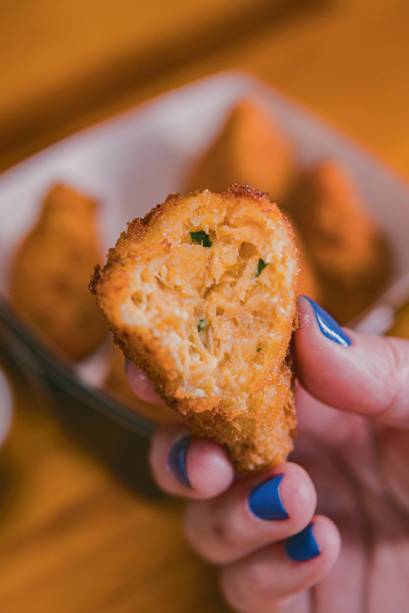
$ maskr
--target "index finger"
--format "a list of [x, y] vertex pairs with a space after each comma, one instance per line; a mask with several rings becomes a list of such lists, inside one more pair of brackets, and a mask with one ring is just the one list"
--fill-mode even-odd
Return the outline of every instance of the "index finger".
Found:
[[165, 404], [163, 400], [156, 391], [153, 384], [144, 371], [138, 368], [131, 362], [127, 360], [125, 369], [126, 371], [126, 376], [130, 387], [135, 396], [146, 402], [158, 405], [163, 405]]
[[409, 427], [409, 342], [396, 338], [359, 334], [350, 330], [343, 330], [329, 314], [312, 300], [301, 296], [299, 303], [300, 326], [295, 333], [295, 356], [297, 376], [305, 389], [318, 400], [332, 407], [397, 426]]

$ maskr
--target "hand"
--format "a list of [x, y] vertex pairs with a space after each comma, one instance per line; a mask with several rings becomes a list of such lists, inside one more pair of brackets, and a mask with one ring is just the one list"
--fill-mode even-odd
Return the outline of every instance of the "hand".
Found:
[[[294, 351], [298, 381], [296, 390], [299, 430], [291, 462], [244, 478], [237, 478], [224, 450], [210, 441], [194, 438], [181, 426], [160, 428], [154, 436], [151, 451], [151, 465], [157, 483], [165, 492], [189, 498], [185, 518], [186, 538], [200, 555], [220, 567], [221, 587], [228, 602], [237, 612], [340, 613], [395, 613], [408, 611], [409, 540], [409, 343], [399, 339], [371, 337], [343, 330], [319, 306], [303, 297], [299, 302], [300, 327], [295, 334]], [[131, 366], [128, 376], [135, 393], [146, 400], [157, 401], [157, 396], [143, 374]]]

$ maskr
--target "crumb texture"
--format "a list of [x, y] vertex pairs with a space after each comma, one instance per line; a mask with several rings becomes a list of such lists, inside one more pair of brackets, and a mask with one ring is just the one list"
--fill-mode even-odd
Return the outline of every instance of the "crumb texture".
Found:
[[285, 362], [294, 321], [296, 292], [298, 277], [298, 260], [291, 229], [275, 205], [271, 204], [265, 195], [246, 186], [237, 186], [228, 192], [217, 194], [206, 191], [185, 196], [173, 196], [143, 220], [134, 220], [110, 253], [107, 265], [94, 279], [94, 290], [119, 343], [131, 359], [148, 371], [166, 400], [180, 412], [195, 432], [208, 436], [227, 446], [238, 466], [246, 470], [284, 459], [292, 446], [291, 433], [295, 425], [290, 369]]

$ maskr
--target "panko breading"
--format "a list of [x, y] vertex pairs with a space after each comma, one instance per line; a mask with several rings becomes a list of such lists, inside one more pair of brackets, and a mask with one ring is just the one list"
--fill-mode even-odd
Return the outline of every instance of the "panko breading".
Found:
[[325, 161], [302, 174], [288, 204], [288, 211], [302, 237], [306, 251], [315, 270], [323, 292], [323, 305], [341, 322], [346, 322], [361, 312], [381, 293], [390, 277], [391, 267], [391, 256], [385, 238], [367, 212], [355, 187], [343, 170], [336, 162]]
[[125, 358], [123, 354], [115, 344], [112, 348], [112, 352], [109, 364], [109, 368], [103, 384], [104, 389], [122, 403], [132, 410], [157, 423], [171, 423], [176, 421], [177, 417], [171, 409], [162, 405], [151, 404], [143, 401], [135, 396], [130, 387], [125, 372]]
[[143, 219], [134, 219], [110, 252], [104, 269], [97, 268], [90, 286], [107, 318], [116, 340], [127, 356], [149, 374], [163, 398], [182, 415], [185, 421], [196, 434], [209, 437], [226, 446], [239, 470], [249, 470], [284, 461], [292, 447], [292, 434], [296, 424], [291, 370], [288, 363], [289, 343], [296, 319], [296, 301], [299, 267], [297, 251], [290, 225], [278, 209], [265, 194], [243, 185], [236, 185], [224, 193], [198, 192], [186, 196], [172, 195]]
[[45, 198], [42, 209], [34, 227], [18, 246], [11, 265], [10, 292], [13, 306], [18, 314], [47, 344], [67, 359], [79, 360], [93, 353], [106, 335], [106, 325], [94, 298], [87, 292], [87, 282], [96, 262], [101, 261], [101, 252], [97, 232], [96, 221], [97, 205], [95, 201], [62, 184], [57, 184], [49, 191]]
[[280, 204], [286, 194], [295, 171], [295, 163], [292, 145], [282, 131], [268, 108], [256, 99], [243, 99], [234, 107], [217, 137], [204, 155], [196, 164], [186, 186], [186, 191], [206, 188], [218, 192], [225, 190], [234, 183], [256, 185], [270, 196], [271, 200]]

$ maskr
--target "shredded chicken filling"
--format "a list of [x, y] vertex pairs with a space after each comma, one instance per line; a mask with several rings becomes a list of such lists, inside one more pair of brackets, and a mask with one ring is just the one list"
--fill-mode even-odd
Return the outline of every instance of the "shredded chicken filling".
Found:
[[121, 313], [124, 322], [138, 329], [148, 327], [170, 354], [179, 378], [176, 391], [178, 398], [187, 395], [201, 397], [223, 394], [236, 395], [238, 402], [246, 402], [246, 391], [257, 369], [262, 368], [267, 345], [269, 350], [281, 341], [280, 320], [288, 318], [293, 298], [291, 294], [295, 272], [295, 262], [287, 257], [289, 238], [282, 224], [269, 219], [261, 212], [243, 205], [227, 208], [217, 224], [200, 208], [190, 215], [178, 237], [169, 236], [161, 256], [145, 262], [137, 261], [130, 281], [130, 293], [122, 304]]

